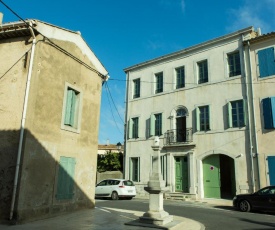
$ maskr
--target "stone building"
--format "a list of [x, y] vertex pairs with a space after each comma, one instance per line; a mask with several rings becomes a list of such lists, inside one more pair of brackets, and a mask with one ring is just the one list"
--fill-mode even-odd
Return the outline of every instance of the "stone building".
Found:
[[95, 206], [94, 193], [96, 178], [97, 146], [102, 83], [107, 79], [107, 71], [83, 39], [79, 33], [62, 28], [37, 20], [28, 20], [25, 22], [4, 23], [0, 27], [0, 128], [0, 215], [1, 219], [13, 219], [20, 221], [32, 220], [84, 208], [91, 208]]
[[[254, 151], [251, 147], [255, 141], [252, 127], [253, 123], [251, 116], [250, 93], [248, 87], [249, 77], [246, 73], [247, 65], [247, 55], [243, 43], [260, 35], [259, 31], [254, 31], [253, 27], [249, 27], [182, 50], [134, 65], [125, 69], [127, 81], [126, 100], [126, 117], [127, 127], [126, 131], [125, 172], [126, 177], [135, 181], [139, 196], [146, 195], [143, 188], [147, 185], [152, 164], [152, 153], [151, 148], [155, 136], [159, 136], [161, 145], [161, 169], [163, 177], [170, 192], [189, 193], [195, 198], [232, 198], [235, 194], [251, 192], [260, 186], [257, 159]], [[270, 90], [268, 97], [273, 95]]]

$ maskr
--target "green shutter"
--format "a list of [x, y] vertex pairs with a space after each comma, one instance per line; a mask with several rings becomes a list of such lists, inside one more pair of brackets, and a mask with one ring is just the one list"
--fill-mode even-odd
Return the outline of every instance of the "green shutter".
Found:
[[247, 111], [248, 107], [247, 106], [247, 100], [245, 99], [243, 99], [243, 108], [244, 120], [244, 124], [246, 127], [248, 122], [247, 121], [247, 113], [248, 115]]
[[76, 95], [75, 91], [72, 92], [71, 105], [71, 109], [70, 124], [72, 126], [74, 126], [75, 115], [76, 107]]
[[133, 134], [132, 136], [133, 132], [133, 128], [132, 130], [133, 126], [132, 128], [133, 124], [133, 123], [132, 119], [129, 119], [128, 124], [128, 135], [129, 139], [133, 138]]
[[160, 121], [161, 131], [160, 129], [161, 132], [161, 136], [163, 133], [163, 123], [162, 114], [160, 114]]
[[74, 180], [75, 164], [75, 160], [74, 158], [64, 157], [60, 157], [59, 167], [58, 176], [57, 191], [56, 198], [61, 200], [62, 199], [72, 199], [74, 194]]
[[212, 127], [211, 126], [211, 111], [210, 106], [206, 106], [208, 107], [208, 116], [209, 122], [208, 120], [209, 124], [209, 129], [210, 131]]
[[153, 113], [150, 118], [150, 136], [154, 136], [155, 134], [155, 116]]
[[66, 105], [65, 114], [64, 124], [67, 125], [71, 125], [71, 116], [72, 110], [71, 112], [72, 106], [73, 92], [74, 94], [73, 90], [69, 89], [67, 91]]
[[198, 106], [196, 109], [196, 130], [199, 131], [200, 131], [200, 110]]
[[140, 182], [140, 157], [138, 157], [138, 182]]
[[227, 107], [228, 122], [228, 127], [231, 128], [232, 126], [232, 106], [230, 102], [228, 102]]

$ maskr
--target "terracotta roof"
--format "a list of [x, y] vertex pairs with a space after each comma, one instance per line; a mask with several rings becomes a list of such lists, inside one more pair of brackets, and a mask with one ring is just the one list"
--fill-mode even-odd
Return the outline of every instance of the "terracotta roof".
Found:
[[247, 44], [249, 42], [250, 44], [259, 42], [267, 39], [274, 38], [275, 38], [275, 32], [269, 32], [271, 33], [264, 34], [251, 39], [247, 41], [244, 41], [244, 44]]

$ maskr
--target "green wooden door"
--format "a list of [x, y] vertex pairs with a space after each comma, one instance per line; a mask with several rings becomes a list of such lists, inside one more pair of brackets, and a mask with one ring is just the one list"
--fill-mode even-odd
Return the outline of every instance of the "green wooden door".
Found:
[[203, 160], [203, 176], [204, 190], [204, 194], [205, 198], [219, 198], [221, 197], [220, 186], [220, 162], [219, 155], [212, 155]]
[[176, 192], [189, 192], [188, 175], [188, 164], [187, 157], [176, 157], [175, 160], [175, 178], [176, 184], [175, 182], [176, 188]]

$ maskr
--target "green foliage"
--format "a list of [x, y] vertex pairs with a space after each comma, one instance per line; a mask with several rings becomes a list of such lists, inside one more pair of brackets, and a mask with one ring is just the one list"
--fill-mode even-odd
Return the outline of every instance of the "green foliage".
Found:
[[98, 172], [113, 171], [123, 171], [123, 155], [122, 153], [114, 152], [114, 153], [110, 151], [103, 155], [98, 155], [97, 166], [97, 170]]

